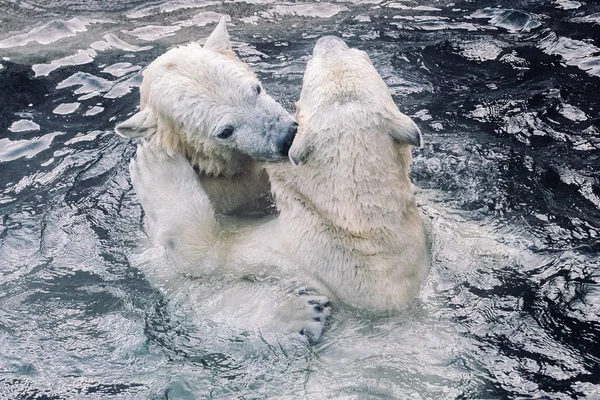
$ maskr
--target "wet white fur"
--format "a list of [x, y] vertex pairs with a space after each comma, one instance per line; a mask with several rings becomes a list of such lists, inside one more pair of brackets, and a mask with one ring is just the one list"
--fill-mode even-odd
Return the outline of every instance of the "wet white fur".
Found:
[[280, 276], [292, 275], [312, 283], [343, 304], [373, 311], [386, 311], [399, 309], [415, 296], [428, 270], [429, 252], [425, 231], [416, 204], [408, 174], [411, 162], [411, 144], [421, 144], [421, 135], [413, 121], [398, 110], [385, 84], [372, 65], [366, 53], [348, 48], [337, 38], [326, 38], [320, 40], [307, 67], [297, 113], [299, 132], [290, 151], [290, 157], [298, 166], [287, 164], [271, 164], [267, 169], [280, 215], [265, 222], [246, 223], [239, 219], [218, 220], [208, 198], [198, 183], [188, 162], [177, 154], [170, 156], [150, 144], [138, 148], [138, 161], [132, 164], [136, 190], [153, 222], [155, 239], [179, 256], [179, 263], [188, 275], [265, 273]]
[[420, 132], [412, 120], [398, 110], [385, 83], [372, 65], [366, 53], [348, 48], [339, 38], [327, 37], [319, 40], [305, 72], [302, 92], [296, 108], [299, 130], [290, 152], [290, 158], [301, 165], [295, 167], [288, 165], [272, 166], [267, 169], [279, 212], [279, 236], [285, 253], [293, 259], [301, 261], [301, 267], [344, 303], [361, 308], [380, 311], [397, 309], [416, 295], [428, 270], [429, 252], [426, 236], [408, 174], [412, 160], [411, 145], [420, 145], [422, 141]]
[[[252, 159], [277, 161], [283, 158], [277, 146], [294, 122], [292, 117], [264, 91], [254, 73], [233, 54], [224, 18], [217, 26], [203, 47], [197, 43], [171, 49], [151, 63], [144, 72], [143, 81], [140, 88], [140, 111], [127, 120], [117, 125], [116, 133], [129, 138], [146, 137], [153, 143], [171, 153], [178, 152], [184, 154], [199, 170], [203, 186], [218, 212], [228, 212], [270, 191], [268, 181], [261, 165]], [[226, 127], [235, 128], [234, 136], [223, 139], [217, 136]]]

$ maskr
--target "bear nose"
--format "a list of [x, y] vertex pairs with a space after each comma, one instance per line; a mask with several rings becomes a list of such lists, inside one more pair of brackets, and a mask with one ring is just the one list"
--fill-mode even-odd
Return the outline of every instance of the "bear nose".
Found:
[[283, 157], [288, 157], [289, 150], [291, 147], [296, 134], [297, 133], [298, 125], [296, 122], [293, 122], [289, 128], [287, 133], [283, 137], [283, 138], [279, 144], [279, 152]]

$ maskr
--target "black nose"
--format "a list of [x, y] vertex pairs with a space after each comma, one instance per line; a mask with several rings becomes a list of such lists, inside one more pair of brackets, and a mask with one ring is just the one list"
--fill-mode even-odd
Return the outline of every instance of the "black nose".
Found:
[[292, 145], [294, 139], [297, 132], [298, 124], [294, 121], [289, 128], [287, 133], [283, 137], [278, 145], [279, 149], [279, 152], [282, 156], [287, 157], [290, 149]]

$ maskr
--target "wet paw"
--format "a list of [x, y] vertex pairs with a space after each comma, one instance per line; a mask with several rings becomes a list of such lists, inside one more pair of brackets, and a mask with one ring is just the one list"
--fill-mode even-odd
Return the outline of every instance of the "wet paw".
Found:
[[163, 149], [146, 141], [139, 144], [137, 150], [135, 158], [131, 160], [129, 169], [132, 183], [142, 206], [152, 223], [163, 210], [173, 208], [177, 198], [183, 199], [191, 196], [185, 196], [190, 192], [189, 188], [196, 184], [197, 177], [191, 165], [183, 155], [177, 153], [169, 154]]
[[329, 305], [329, 301], [327, 297], [318, 295], [315, 291], [309, 288], [302, 288], [298, 290], [298, 295], [304, 304], [307, 312], [311, 317], [305, 324], [305, 326], [298, 332], [302, 335], [305, 336], [310, 343], [314, 343], [319, 340], [323, 333], [331, 314], [331, 309]]

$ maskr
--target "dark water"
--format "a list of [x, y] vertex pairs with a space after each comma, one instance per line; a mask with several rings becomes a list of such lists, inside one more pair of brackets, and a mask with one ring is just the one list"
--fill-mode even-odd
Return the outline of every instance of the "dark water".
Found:
[[[600, 183], [600, 98], [600, 6], [591, 1], [363, 1], [315, 3], [191, 1], [0, 1], [0, 399], [172, 398], [437, 398], [600, 398]], [[323, 340], [312, 348], [288, 338], [258, 340], [256, 331], [241, 336], [206, 327], [210, 317], [191, 310], [180, 297], [170, 298], [141, 272], [141, 265], [156, 262], [152, 251], [139, 251], [144, 239], [141, 210], [129, 181], [127, 165], [135, 146], [113, 136], [113, 126], [136, 109], [141, 69], [172, 46], [207, 37], [219, 15], [228, 14], [236, 51], [259, 75], [268, 91], [292, 111], [299, 94], [304, 66], [317, 37], [326, 34], [339, 34], [352, 46], [367, 51], [392, 90], [401, 109], [414, 118], [425, 133], [426, 147], [415, 151], [413, 177], [423, 212], [431, 222], [435, 243], [434, 264], [420, 296], [403, 314], [374, 320], [338, 311]]]

